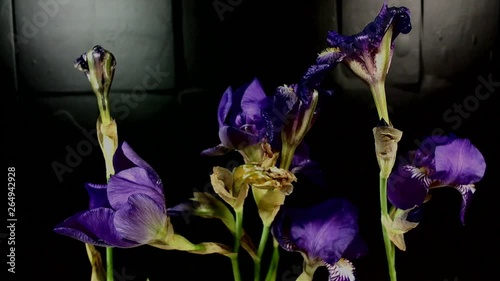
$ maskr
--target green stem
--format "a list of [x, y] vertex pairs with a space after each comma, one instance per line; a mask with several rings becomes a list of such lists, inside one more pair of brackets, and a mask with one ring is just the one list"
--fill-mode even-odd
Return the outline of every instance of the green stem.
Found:
[[[382, 229], [383, 237], [388, 265], [389, 274], [390, 278], [390, 281], [397, 281], [397, 278], [395, 264], [395, 247], [390, 239], [386, 229], [382, 224]], [[387, 195], [387, 178], [380, 176], [379, 186], [380, 190], [380, 194], [381, 216], [388, 216]]]
[[114, 279], [113, 257], [113, 248], [107, 247], [106, 250], [106, 280], [109, 281], [113, 281]]
[[234, 250], [234, 255], [231, 259], [233, 271], [234, 280], [236, 281], [240, 281], [241, 280], [241, 276], [239, 266], [238, 256], [239, 250], [241, 243], [241, 239], [243, 231], [242, 223], [243, 219], [243, 208], [240, 209], [235, 211], [236, 218], [235, 219], [236, 226], [235, 229], [235, 237]]
[[274, 238], [273, 239], [273, 251], [271, 263], [265, 279], [265, 281], [275, 281], [276, 279], [278, 266], [279, 264], [279, 245], [278, 241]]
[[269, 235], [270, 226], [264, 225], [262, 231], [260, 240], [257, 253], [257, 258], [259, 259], [254, 260], [254, 279], [255, 281], [259, 281], [261, 276], [260, 275], [261, 263], [262, 257]]

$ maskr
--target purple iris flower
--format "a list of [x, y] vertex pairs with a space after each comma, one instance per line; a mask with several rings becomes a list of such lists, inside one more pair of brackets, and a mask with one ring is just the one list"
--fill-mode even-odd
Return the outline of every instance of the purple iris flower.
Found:
[[[410, 12], [408, 8], [404, 7], [388, 7], [386, 1], [376, 18], [370, 23], [359, 33], [350, 36], [342, 35], [334, 31], [330, 31], [327, 38], [330, 48], [330, 52], [325, 52], [325, 56], [331, 53], [332, 55], [341, 52], [344, 61], [354, 72], [368, 84], [373, 84], [377, 82], [384, 81], [389, 68], [390, 63], [393, 53], [395, 38], [401, 33], [406, 34], [411, 31]], [[389, 40], [390, 45], [385, 46], [384, 41], [386, 34], [390, 36]]]
[[125, 141], [117, 150], [113, 158], [116, 174], [111, 176], [107, 185], [89, 184], [85, 185], [90, 198], [89, 210], [79, 212], [55, 227], [55, 232], [68, 236], [87, 243], [99, 246], [128, 248], [165, 240], [168, 233], [173, 232], [167, 215], [162, 182], [153, 168], [137, 155]]
[[475, 190], [475, 184], [483, 178], [486, 168], [485, 159], [479, 150], [467, 139], [452, 137], [427, 137], [418, 150], [409, 153], [410, 157], [408, 163], [401, 164], [395, 172], [389, 177], [388, 184], [388, 197], [391, 203], [396, 207], [404, 210], [419, 206], [423, 204], [430, 189], [446, 186], [453, 187], [461, 193], [463, 200], [460, 216], [463, 224], [464, 222], [465, 212]]
[[220, 155], [232, 150], [241, 150], [258, 143], [265, 139], [271, 141], [272, 139], [272, 124], [269, 118], [268, 111], [271, 105], [271, 100], [265, 93], [258, 79], [256, 78], [251, 82], [235, 90], [231, 87], [227, 88], [222, 97], [218, 109], [219, 137], [221, 141], [220, 145], [214, 148], [207, 149], [202, 152], [203, 155]]
[[361, 238], [358, 232], [357, 217], [357, 209], [348, 201], [343, 199], [333, 198], [308, 208], [289, 208], [283, 207], [273, 224], [272, 228], [272, 232], [282, 248], [288, 251], [296, 251], [301, 252], [306, 259], [308, 263], [318, 262], [317, 266], [325, 266], [329, 269], [330, 276], [329, 280], [334, 281], [346, 281], [354, 280], [354, 267], [350, 261], [358, 258], [367, 253], [367, 246]]

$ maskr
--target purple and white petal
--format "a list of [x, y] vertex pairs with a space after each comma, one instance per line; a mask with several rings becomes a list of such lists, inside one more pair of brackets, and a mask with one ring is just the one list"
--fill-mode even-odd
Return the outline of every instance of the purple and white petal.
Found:
[[470, 203], [472, 201], [473, 195], [475, 192], [475, 188], [474, 184], [471, 184], [467, 185], [462, 185], [454, 186], [455, 189], [459, 191], [462, 196], [462, 202], [460, 214], [460, 217], [462, 224], [465, 224], [465, 214]]
[[163, 193], [163, 186], [160, 180], [156, 181], [153, 181], [151, 175], [147, 170], [138, 167], [134, 167], [120, 172], [112, 176], [108, 182], [107, 193], [110, 204], [116, 210], [120, 209], [127, 205], [129, 197], [135, 194], [146, 194], [165, 210], [165, 199]]
[[355, 275], [355, 268], [351, 262], [349, 260], [345, 259], [340, 259], [339, 261], [334, 264], [326, 264], [329, 274], [329, 281], [354, 281], [356, 280]]
[[119, 234], [129, 240], [134, 241], [140, 244], [147, 244], [158, 239], [162, 240], [161, 233], [166, 233], [167, 221], [168, 218], [165, 211], [164, 206], [160, 205], [151, 197], [145, 194], [134, 194], [128, 198], [127, 206], [125, 206], [116, 212], [113, 222]]
[[389, 176], [387, 191], [389, 201], [396, 207], [404, 210], [413, 208], [413, 207], [422, 205], [428, 192], [429, 187], [432, 182], [422, 170], [416, 167], [410, 165], [406, 165], [400, 167]]

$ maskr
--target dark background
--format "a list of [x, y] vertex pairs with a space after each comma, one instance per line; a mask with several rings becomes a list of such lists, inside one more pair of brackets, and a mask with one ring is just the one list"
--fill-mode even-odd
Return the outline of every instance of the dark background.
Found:
[[[325, 31], [347, 25], [349, 17], [342, 14], [342, 1], [242, 1], [219, 17], [212, 1], [172, 1], [169, 8], [172, 37], [172, 81], [149, 93], [135, 106], [128, 106], [124, 100], [132, 94], [125, 82], [112, 89], [111, 100], [118, 100], [114, 115], [118, 122], [119, 140], [128, 142], [156, 170], [163, 180], [168, 208], [184, 201], [195, 191], [211, 190], [209, 176], [213, 166], [233, 167], [244, 162], [237, 153], [215, 158], [200, 157], [199, 151], [218, 144], [216, 112], [220, 96], [229, 85], [237, 86], [257, 76], [270, 93], [277, 85], [295, 83], [325, 45]], [[469, 139], [483, 154], [487, 163], [486, 175], [477, 185], [477, 191], [467, 213], [465, 227], [459, 222], [460, 196], [453, 188], [433, 191], [433, 199], [426, 204], [420, 225], [406, 235], [407, 252], [398, 251], [396, 259], [399, 281], [498, 280], [500, 241], [498, 201], [500, 194], [496, 178], [499, 168], [498, 151], [499, 85], [491, 87], [489, 97], [472, 104], [479, 77], [499, 82], [498, 3], [488, 1], [476, 7], [469, 1], [441, 6], [418, 1], [421, 12], [412, 14], [415, 25], [416, 38], [416, 66], [404, 65], [404, 55], [393, 61], [391, 71], [399, 73], [401, 69], [417, 67], [417, 82], [407, 82], [404, 75], [391, 77], [387, 91], [393, 125], [404, 132], [399, 149], [400, 153], [416, 148], [419, 141], [437, 129]], [[64, 69], [49, 69], [40, 73], [23, 70], [23, 58], [30, 57], [29, 48], [3, 42], [4, 54], [11, 52], [10, 59], [3, 57], [2, 67], [5, 126], [4, 139], [6, 166], [16, 166], [16, 269], [15, 280], [89, 280], [90, 268], [83, 243], [53, 233], [53, 227], [76, 212], [87, 208], [88, 197], [83, 186], [85, 182], [104, 183], [104, 165], [100, 149], [96, 146], [59, 180], [53, 169], [54, 162], [67, 164], [68, 149], [75, 149], [87, 139], [82, 130], [92, 132], [98, 114], [94, 95], [85, 87], [56, 91], [62, 79], [75, 79], [76, 85], [87, 78], [72, 67], [73, 61], [62, 62]], [[317, 186], [301, 178], [285, 204], [289, 206], [306, 206], [333, 196], [349, 198], [359, 209], [359, 222], [362, 235], [369, 247], [369, 254], [355, 262], [359, 280], [387, 280], [379, 214], [378, 169], [374, 154], [372, 127], [376, 125], [377, 116], [369, 91], [337, 72], [326, 78], [325, 85], [336, 90], [332, 97], [323, 97], [320, 117], [305, 140], [310, 146], [312, 159], [320, 163], [326, 178], [326, 187]], [[216, 255], [202, 256], [145, 247], [115, 250], [115, 266], [119, 275], [125, 274], [130, 277], [115, 280], [216, 280], [232, 280], [229, 259]], [[190, 217], [188, 221], [174, 218], [175, 230], [197, 242], [206, 241], [233, 242], [219, 222]], [[294, 280], [302, 260], [298, 253], [281, 252], [280, 270], [277, 280]], [[137, 75], [134, 69], [120, 69], [121, 62], [137, 55], [135, 49], [156, 41], [132, 41], [127, 56], [116, 56], [118, 63], [115, 79]], [[260, 222], [250, 199], [245, 212], [245, 228], [256, 240], [260, 234]], [[3, 1], [1, 14], [12, 12], [11, 23], [2, 26], [2, 32], [19, 24], [18, 1]], [[444, 112], [470, 101], [459, 124], [443, 117]], [[439, 33], [435, 22], [444, 11], [456, 19], [456, 29], [443, 25]], [[92, 44], [67, 50], [74, 58], [97, 43], [113, 52], [113, 48], [101, 43], [97, 35]], [[243, 263], [251, 277], [252, 267], [247, 255], [242, 254]], [[367, 23], [374, 15], [360, 12], [360, 21]], [[325, 268], [318, 270], [316, 280], [326, 280]], [[32, 52], [55, 45], [63, 42], [51, 42], [48, 46], [35, 45]], [[492, 33], [470, 34], [468, 29], [496, 31]], [[0, 244], [5, 260], [6, 240], [2, 239]], [[59, 59], [47, 54], [46, 61]], [[51, 82], [35, 83], [45, 77]], [[416, 5], [417, 1], [407, 1], [409, 5]]]

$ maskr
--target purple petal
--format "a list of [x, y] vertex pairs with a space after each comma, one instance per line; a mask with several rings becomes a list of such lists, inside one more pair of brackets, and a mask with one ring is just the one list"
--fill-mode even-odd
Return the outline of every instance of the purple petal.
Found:
[[420, 206], [424, 201], [427, 194], [431, 182], [424, 173], [414, 166], [407, 165], [401, 167], [391, 174], [388, 180], [388, 187], [387, 192], [389, 201], [398, 208], [404, 210], [412, 208], [415, 206]]
[[219, 131], [219, 137], [221, 141], [222, 145], [230, 149], [235, 149], [240, 150], [245, 147], [258, 143], [260, 141], [259, 137], [253, 134], [228, 126], [222, 126]]
[[354, 54], [361, 54], [361, 52], [370, 52], [379, 47], [382, 39], [389, 27], [393, 24], [393, 33], [392, 42], [401, 33], [405, 34], [411, 31], [410, 12], [406, 7], [388, 7], [385, 2], [377, 17], [365, 27], [363, 31], [357, 34], [350, 36], [341, 35], [336, 32], [332, 31], [329, 32], [327, 40], [331, 47], [338, 47], [346, 56], [350, 56]]
[[130, 146], [127, 142], [123, 142], [118, 148], [115, 152], [113, 159], [113, 164], [116, 174], [124, 170], [135, 167], [139, 167], [145, 169], [149, 171], [153, 174], [156, 174], [151, 166], [142, 159]]
[[243, 96], [241, 102], [241, 108], [244, 114], [253, 121], [254, 121], [260, 117], [262, 111], [268, 107], [270, 103], [270, 99], [266, 95], [258, 79], [254, 77], [254, 80], [245, 88]]
[[303, 141], [297, 148], [294, 155], [290, 169], [291, 172], [295, 174], [300, 174], [304, 175], [307, 179], [316, 184], [321, 185], [325, 184], [323, 171], [322, 171], [320, 166], [318, 162], [312, 161], [309, 157], [309, 148]]
[[95, 184], [90, 183], [86, 183], [85, 186], [90, 198], [89, 209], [93, 209], [103, 207], [107, 208], [111, 208], [110, 204], [107, 197], [107, 185]]
[[354, 260], [359, 258], [368, 254], [368, 247], [364, 240], [363, 240], [359, 234], [354, 237], [354, 238], [345, 251], [342, 257], [349, 260]]
[[429, 167], [433, 165], [434, 161], [435, 150], [437, 146], [449, 144], [457, 138], [454, 136], [430, 136], [432, 137], [427, 137], [420, 143], [417, 151], [415, 151], [413, 158], [414, 165], [418, 167]]
[[[285, 218], [274, 227], [278, 228], [288, 225], [282, 222], [288, 221], [289, 225], [288, 229], [275, 229], [273, 233], [280, 235], [289, 233], [289, 241], [292, 245], [284, 245], [290, 248], [305, 252], [311, 259], [316, 258], [321, 258], [325, 263], [333, 264], [341, 258], [358, 233], [357, 218], [357, 211], [355, 207], [346, 200], [340, 199], [331, 199], [309, 208], [301, 209], [285, 209], [284, 214]], [[278, 241], [283, 241], [282, 236]]]
[[152, 198], [144, 194], [135, 194], [130, 196], [126, 206], [117, 211], [113, 221], [118, 232], [124, 237], [129, 240], [138, 242], [140, 244], [147, 244], [156, 239], [161, 239], [158, 235], [165, 230], [167, 219], [164, 206], [160, 205]]
[[216, 146], [215, 147], [206, 149], [201, 152], [201, 155], [204, 156], [221, 156], [226, 154], [232, 150], [232, 149], [229, 148], [221, 144], [220, 144]]
[[460, 213], [460, 217], [462, 224], [465, 224], [465, 214], [467, 210], [468, 206], [472, 200], [473, 195], [475, 192], [475, 187], [472, 183], [468, 185], [460, 185], [453, 187], [461, 193], [463, 199]]
[[108, 199], [112, 207], [116, 210], [120, 209], [128, 204], [129, 197], [135, 194], [145, 194], [151, 197], [159, 205], [165, 209], [165, 199], [163, 193], [163, 186], [161, 181], [152, 181], [156, 177], [152, 177], [150, 173], [144, 169], [138, 167], [125, 170], [112, 176], [109, 181], [107, 191]]
[[54, 230], [56, 233], [68, 236], [83, 242], [99, 246], [112, 247], [120, 247], [125, 248], [137, 246], [137, 243], [124, 239], [124, 237], [119, 234], [113, 223], [113, 219], [115, 215], [114, 210], [106, 208], [99, 208], [81, 212], [69, 218], [57, 226]]
[[232, 87], [228, 87], [224, 93], [219, 104], [218, 109], [218, 119], [219, 127], [222, 127], [226, 122], [226, 120], [233, 105], [233, 92]]
[[482, 179], [485, 173], [486, 165], [484, 158], [480, 151], [467, 139], [457, 139], [445, 145], [440, 145], [435, 148], [435, 157], [434, 166], [435, 174], [431, 177], [441, 181], [445, 184], [452, 185], [465, 185], [475, 183]]

